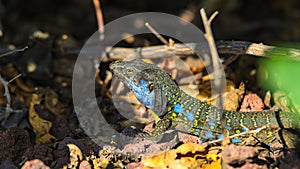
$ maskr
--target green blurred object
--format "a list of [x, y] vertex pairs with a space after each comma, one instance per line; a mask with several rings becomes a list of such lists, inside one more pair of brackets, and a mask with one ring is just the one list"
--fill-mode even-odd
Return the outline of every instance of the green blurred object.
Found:
[[[270, 59], [267, 59], [264, 63], [268, 72], [269, 78], [268, 76], [267, 87], [268, 89], [279, 90], [277, 89], [282, 90], [286, 92], [290, 96], [292, 96], [292, 100], [295, 104], [300, 105], [300, 61], [289, 59], [292, 57], [289, 55], [285, 55], [287, 56], [282, 55], [278, 56], [278, 52], [281, 53], [287, 53], [284, 51], [278, 51], [278, 47], [276, 50], [267, 51]], [[280, 48], [281, 50], [285, 50], [284, 48]], [[272, 58], [277, 58], [275, 59], [271, 59]], [[287, 47], [286, 50], [288, 50]]]

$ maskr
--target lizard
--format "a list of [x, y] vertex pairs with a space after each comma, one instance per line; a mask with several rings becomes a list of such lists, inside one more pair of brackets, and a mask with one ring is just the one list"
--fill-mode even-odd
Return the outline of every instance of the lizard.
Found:
[[[151, 132], [144, 131], [143, 137], [159, 136], [172, 127], [178, 130], [195, 135], [207, 140], [221, 139], [225, 137], [224, 132], [226, 130], [231, 134], [237, 134], [247, 130], [254, 130], [259, 128], [266, 127], [266, 128], [258, 133], [265, 137], [270, 137], [276, 132], [283, 130], [290, 130], [298, 132], [300, 126], [299, 115], [295, 112], [283, 112], [279, 110], [272, 109], [268, 110], [252, 112], [228, 111], [220, 109], [205, 102], [199, 100], [185, 93], [171, 78], [169, 74], [154, 64], [147, 63], [139, 59], [134, 59], [130, 61], [125, 61], [117, 60], [110, 64], [110, 69], [117, 78], [127, 86], [134, 94], [140, 103], [149, 109], [160, 115], [160, 119], [154, 124], [154, 130]], [[234, 142], [242, 142], [238, 137]]]

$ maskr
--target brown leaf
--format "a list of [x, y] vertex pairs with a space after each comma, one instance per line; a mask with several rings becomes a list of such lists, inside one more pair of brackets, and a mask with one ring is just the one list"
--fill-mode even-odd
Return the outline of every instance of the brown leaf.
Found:
[[57, 94], [54, 90], [50, 89], [47, 89], [45, 92], [45, 106], [48, 110], [57, 115], [62, 114], [64, 114], [66, 111], [66, 107], [68, 107], [59, 102], [59, 99]]

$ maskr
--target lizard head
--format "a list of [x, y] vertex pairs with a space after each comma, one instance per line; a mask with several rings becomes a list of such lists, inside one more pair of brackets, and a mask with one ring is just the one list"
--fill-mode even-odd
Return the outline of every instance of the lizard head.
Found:
[[116, 76], [128, 87], [132, 89], [135, 87], [139, 87], [139, 86], [144, 88], [148, 87], [151, 91], [151, 87], [155, 81], [157, 81], [156, 71], [163, 71], [155, 65], [154, 64], [150, 64], [145, 62], [140, 59], [133, 59], [135, 60], [127, 61], [116, 61], [111, 64], [110, 65], [110, 69], [114, 74]]
[[[161, 103], [161, 97], [163, 97], [161, 91], [160, 84], [165, 83], [164, 79], [169, 78], [169, 75], [161, 69], [155, 65], [147, 63], [139, 59], [135, 59], [130, 61], [117, 61], [113, 62], [110, 66], [111, 71], [130, 89], [131, 89], [139, 101], [143, 104], [148, 108], [153, 109], [157, 109], [154, 107], [158, 107], [158, 97]], [[163, 77], [167, 75], [168, 77]], [[165, 104], [165, 101], [162, 102]]]

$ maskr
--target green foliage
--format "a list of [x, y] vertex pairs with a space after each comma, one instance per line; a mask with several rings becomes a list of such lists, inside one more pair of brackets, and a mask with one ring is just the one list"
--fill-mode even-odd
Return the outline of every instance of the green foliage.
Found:
[[270, 51], [268, 57], [272, 59], [266, 59], [268, 60], [264, 63], [268, 72], [268, 76], [267, 87], [269, 89], [278, 90], [282, 90], [286, 92], [291, 96], [292, 96], [292, 101], [298, 105], [300, 105], [300, 61], [292, 60], [292, 56], [290, 54], [289, 56], [288, 48], [277, 48], [277, 49]]

